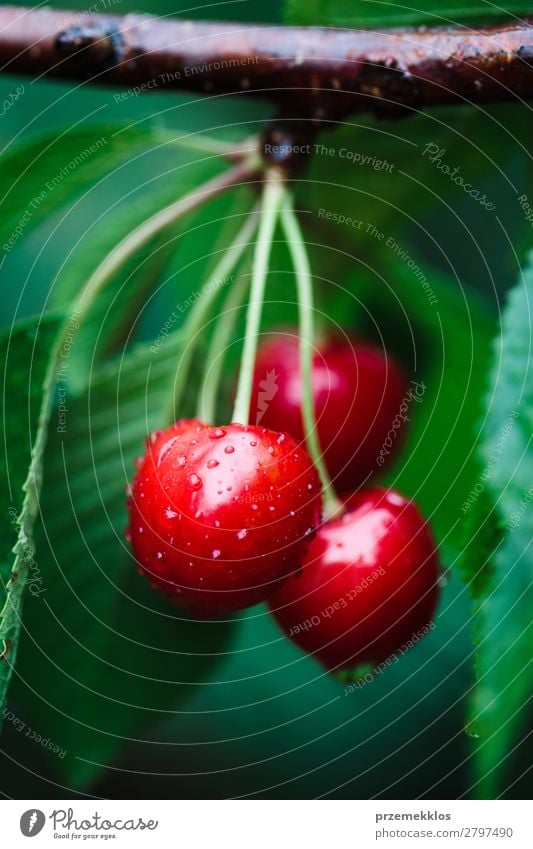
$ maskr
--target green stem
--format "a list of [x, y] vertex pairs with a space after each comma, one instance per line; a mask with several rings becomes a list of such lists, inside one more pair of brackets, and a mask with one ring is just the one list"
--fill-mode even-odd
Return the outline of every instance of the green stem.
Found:
[[177, 137], [166, 130], [161, 136], [164, 144], [192, 150], [201, 153], [212, 154], [226, 160], [237, 162], [249, 158], [251, 152], [259, 150], [260, 143], [258, 136], [252, 135], [238, 142], [227, 142], [207, 136], [203, 133], [191, 133]]
[[100, 264], [91, 276], [74, 304], [74, 310], [80, 323], [97, 296], [105, 287], [111, 278], [134, 253], [149, 242], [152, 237], [211, 198], [215, 197], [228, 188], [249, 178], [259, 167], [259, 162], [254, 158], [229, 169], [158, 212], [136, 228], [117, 245]]
[[230, 245], [224, 252], [221, 259], [215, 266], [203, 288], [203, 294], [192, 306], [187, 320], [184, 325], [183, 332], [188, 343], [182, 354], [174, 384], [171, 405], [165, 420], [174, 421], [176, 417], [175, 411], [181, 400], [188, 378], [191, 359], [208, 314], [225, 280], [235, 267], [249, 244], [257, 225], [257, 215], [248, 212], [245, 222]]
[[221, 312], [216, 324], [206, 356], [206, 368], [202, 384], [203, 389], [198, 398], [197, 417], [203, 421], [212, 424], [216, 424], [216, 405], [218, 392], [220, 385], [225, 352], [233, 335], [239, 308], [243, 300], [249, 285], [249, 277], [242, 274], [232, 286], [223, 304]]
[[291, 192], [285, 190], [286, 203], [281, 213], [281, 223], [285, 233], [295, 272], [298, 293], [299, 313], [299, 331], [300, 365], [302, 384], [302, 414], [307, 447], [321, 479], [324, 496], [324, 511], [326, 518], [332, 518], [342, 513], [343, 507], [334, 490], [319, 443], [315, 413], [314, 397], [312, 383], [314, 332], [314, 309], [311, 270], [303, 235], [293, 207]]
[[262, 201], [260, 226], [254, 256], [250, 297], [246, 320], [245, 336], [235, 404], [231, 421], [243, 424], [248, 423], [251, 396], [253, 384], [253, 375], [268, 267], [273, 237], [282, 201], [285, 195], [282, 174], [273, 168], [267, 175]]

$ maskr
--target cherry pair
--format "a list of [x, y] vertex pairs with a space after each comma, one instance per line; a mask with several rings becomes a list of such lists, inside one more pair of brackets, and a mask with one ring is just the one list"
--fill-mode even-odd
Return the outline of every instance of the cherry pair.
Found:
[[[431, 619], [438, 595], [439, 560], [431, 533], [414, 504], [392, 490], [373, 488], [347, 497], [342, 516], [321, 524], [321, 489], [318, 476], [302, 442], [297, 342], [284, 336], [262, 347], [256, 365], [257, 424], [212, 427], [195, 420], [181, 420], [164, 431], [152, 434], [132, 485], [129, 533], [137, 560], [150, 581], [198, 617], [212, 617], [268, 599], [275, 618], [288, 636], [332, 670], [383, 660]], [[370, 472], [381, 440], [385, 437], [402, 401], [405, 383], [401, 370], [371, 347], [357, 343], [344, 346], [337, 339], [316, 355], [313, 380], [319, 437], [332, 477], [354, 487]]]

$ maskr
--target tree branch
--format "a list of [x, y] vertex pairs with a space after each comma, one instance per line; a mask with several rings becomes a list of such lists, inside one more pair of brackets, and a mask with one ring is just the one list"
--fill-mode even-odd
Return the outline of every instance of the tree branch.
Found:
[[321, 121], [364, 110], [388, 115], [434, 105], [464, 101], [481, 103], [533, 97], [533, 18], [488, 27], [371, 31], [267, 26], [160, 19], [145, 15], [87, 15], [43, 8], [33, 9], [5, 5], [0, 11], [0, 71], [86, 81], [129, 89], [137, 86], [146, 91], [172, 90], [260, 96], [275, 102], [284, 114]]

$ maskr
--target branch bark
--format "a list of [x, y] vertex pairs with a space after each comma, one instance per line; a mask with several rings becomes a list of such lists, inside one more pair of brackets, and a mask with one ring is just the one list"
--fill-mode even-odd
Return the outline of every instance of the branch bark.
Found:
[[388, 115], [440, 104], [462, 102], [484, 103], [533, 97], [533, 17], [497, 26], [458, 28], [371, 31], [267, 26], [160, 19], [145, 15], [87, 15], [43, 8], [34, 9], [11, 6], [0, 7], [0, 69], [4, 72], [85, 81], [124, 89], [194, 91], [210, 94], [244, 94], [264, 97], [277, 104], [282, 114], [323, 121], [362, 110]]

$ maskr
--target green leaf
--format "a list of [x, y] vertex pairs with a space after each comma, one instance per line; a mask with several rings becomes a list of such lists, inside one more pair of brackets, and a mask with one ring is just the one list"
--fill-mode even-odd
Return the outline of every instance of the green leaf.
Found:
[[511, 752], [520, 737], [528, 711], [533, 684], [533, 635], [531, 621], [533, 602], [533, 575], [531, 549], [533, 534], [533, 452], [531, 443], [533, 430], [533, 364], [532, 347], [533, 255], [530, 264], [511, 293], [503, 315], [501, 333], [495, 344], [494, 357], [477, 451], [480, 473], [479, 481], [485, 497], [477, 500], [471, 510], [476, 511], [480, 537], [487, 536], [486, 526], [500, 529], [495, 546], [487, 552], [486, 546], [480, 546], [477, 562], [473, 560], [476, 538], [472, 542], [467, 563], [470, 582], [473, 589], [477, 614], [477, 651], [476, 658], [477, 684], [472, 707], [472, 719], [476, 734], [481, 738], [475, 753], [477, 795], [490, 798], [506, 790], [505, 778]]
[[51, 397], [50, 350], [54, 348], [60, 321], [59, 316], [50, 316], [42, 319], [25, 320], [2, 334], [0, 341], [0, 358], [4, 364], [2, 401], [3, 449], [0, 462], [0, 711], [2, 710], [17, 652], [24, 589], [29, 580], [31, 586], [38, 587], [40, 580], [39, 567], [34, 558], [33, 527], [37, 514], [42, 471], [41, 464], [46, 437]]
[[68, 200], [74, 198], [104, 175], [128, 160], [142, 148], [149, 149], [161, 142], [161, 136], [149, 128], [136, 126], [126, 128], [118, 124], [75, 126], [59, 132], [54, 131], [17, 145], [2, 155], [0, 177], [0, 203], [3, 212], [0, 227], [0, 243], [5, 253], [10, 253], [25, 235]]
[[305, 25], [319, 25], [362, 28], [426, 25], [431, 26], [443, 26], [457, 23], [489, 20], [507, 15], [526, 15], [531, 13], [531, 5], [525, 0], [511, 0], [511, 2], [495, 4], [486, 0], [446, 0], [444, 6], [433, 0], [418, 5], [410, 3], [403, 6], [392, 0], [352, 0], [348, 3], [342, 3], [337, 0], [286, 0], [286, 18], [289, 23]]
[[[460, 763], [464, 759], [463, 698], [470, 685], [468, 600], [459, 580], [448, 581], [432, 632], [360, 690], [347, 691], [312, 658], [286, 639], [264, 607], [244, 612], [234, 649], [214, 675], [208, 687], [199, 688], [188, 707], [188, 715], [167, 719], [158, 734], [159, 749], [133, 748], [128, 759], [128, 769], [159, 774], [161, 792], [175, 798], [194, 796], [311, 799], [319, 797], [348, 799], [445, 798], [456, 798], [467, 784]], [[176, 749], [180, 752], [180, 776], [176, 776]]]
[[[92, 304], [77, 335], [76, 344], [71, 352], [69, 367], [70, 386], [77, 391], [86, 386], [89, 371], [131, 339], [132, 332], [142, 319], [143, 312], [159, 282], [165, 288], [165, 281], [160, 279], [167, 268], [173, 254], [181, 253], [182, 241], [191, 241], [201, 257], [205, 249], [205, 229], [199, 224], [210, 219], [212, 206], [208, 204], [208, 210], [203, 209], [168, 227], [135, 253], [110, 280], [96, 302]], [[79, 293], [96, 268], [117, 244], [144, 221], [221, 170], [221, 160], [210, 157], [196, 160], [188, 148], [177, 152], [171, 181], [168, 174], [155, 178], [140, 192], [134, 192], [117, 202], [118, 210], [113, 206], [99, 219], [87, 228], [82, 239], [67, 258], [58, 276], [53, 295], [52, 303], [66, 305]], [[180, 276], [174, 289], [187, 289]]]
[[183, 340], [175, 333], [154, 352], [145, 347], [102, 369], [93, 379], [86, 394], [69, 398], [64, 432], [54, 433], [47, 450], [42, 519], [38, 536], [39, 564], [43, 578], [42, 592], [29, 600], [24, 617], [25, 635], [20, 647], [15, 696], [39, 734], [52, 742], [51, 765], [59, 779], [77, 788], [83, 785], [114, 760], [121, 745], [144, 735], [143, 727], [177, 711], [180, 701], [187, 697], [226, 648], [231, 629], [228, 622], [203, 623], [189, 620], [149, 587], [144, 577], [137, 574], [135, 561], [123, 536], [126, 525], [125, 490], [134, 470], [134, 457], [142, 452], [145, 434], [162, 423]]
[[[379, 247], [365, 239], [364, 229], [370, 224], [395, 235], [399, 228], [418, 231], [421, 238], [427, 237], [427, 215], [440, 215], [444, 232], [456, 224], [457, 216], [480, 220], [484, 215], [490, 224], [508, 194], [510, 204], [517, 202], [514, 194], [510, 194], [505, 169], [511, 154], [514, 168], [525, 164], [531, 126], [517, 104], [502, 104], [488, 111], [470, 106], [441, 108], [414, 115], [405, 121], [387, 122], [365, 115], [352, 118], [341, 127], [325, 134], [313, 145], [309, 171], [296, 188], [300, 208], [308, 212], [307, 225], [314, 230], [328, 231], [329, 238], [334, 244], [360, 256], [362, 251], [373, 257]], [[362, 232], [356, 222], [362, 220]]]
[[[410, 403], [411, 426], [406, 446], [397, 465], [389, 475], [390, 482], [416, 499], [425, 515], [430, 519], [438, 539], [452, 558], [460, 549], [463, 538], [460, 507], [477, 479], [477, 465], [471, 449], [471, 435], [478, 419], [495, 320], [489, 305], [484, 298], [421, 261], [414, 250], [408, 255], [420, 263], [437, 301], [432, 305], [420, 281], [404, 262], [391, 268], [389, 279], [408, 316], [416, 342], [408, 364], [413, 380], [423, 384], [419, 401]], [[384, 322], [384, 333], [397, 338], [401, 310], [397, 307]]]
[[491, 569], [491, 558], [504, 539], [505, 527], [500, 515], [494, 508], [492, 498], [484, 486], [485, 472], [476, 461], [477, 478], [460, 510], [464, 516], [463, 533], [464, 546], [461, 554], [460, 565], [464, 580], [467, 584], [472, 598], [477, 606], [479, 599], [485, 597], [490, 590], [492, 580]]

